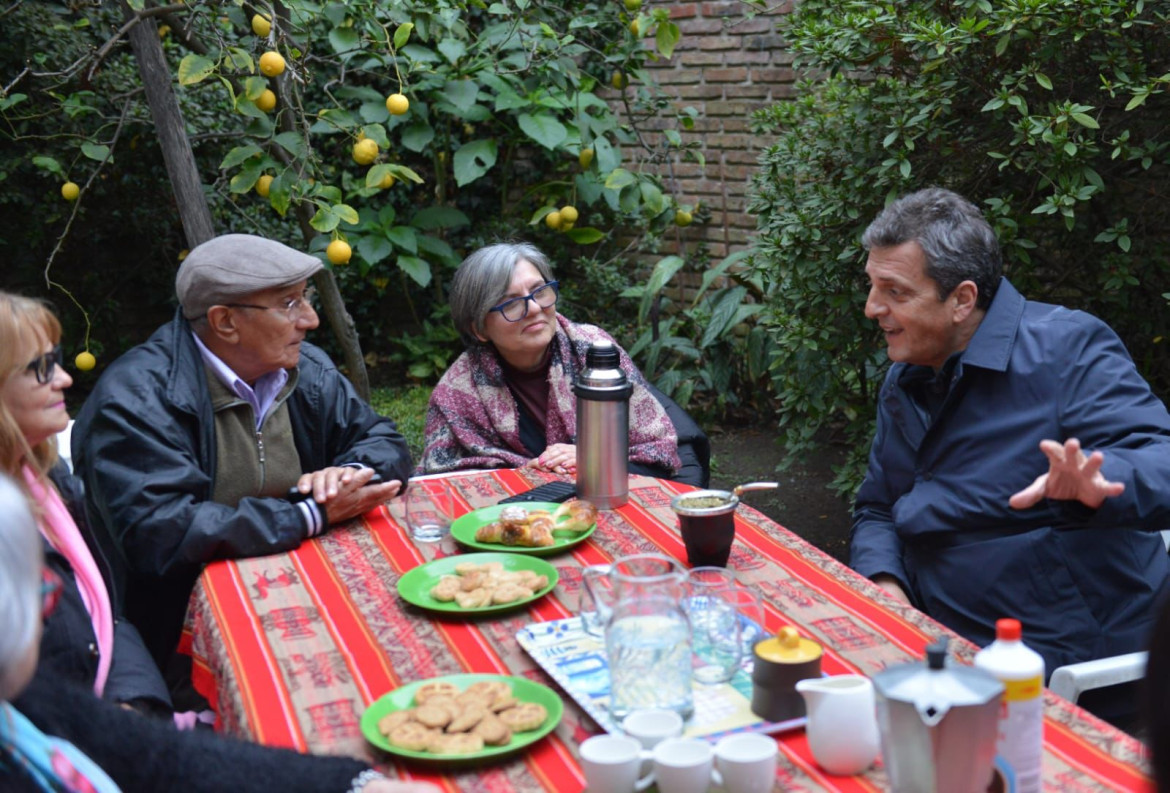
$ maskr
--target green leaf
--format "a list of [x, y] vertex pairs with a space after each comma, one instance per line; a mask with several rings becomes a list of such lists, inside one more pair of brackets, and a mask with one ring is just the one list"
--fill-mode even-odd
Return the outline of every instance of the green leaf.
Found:
[[376, 234], [367, 234], [360, 239], [357, 244], [357, 249], [360, 255], [370, 264], [376, 264], [389, 256], [392, 252], [393, 248], [391, 244], [386, 238]]
[[418, 245], [420, 249], [429, 254], [434, 258], [453, 267], [459, 264], [460, 258], [449, 244], [442, 240], [428, 235], [425, 235], [417, 238]]
[[474, 80], [468, 80], [455, 80], [447, 82], [442, 90], [442, 95], [461, 112], [467, 112], [475, 103], [480, 88]]
[[564, 142], [568, 136], [568, 130], [551, 114], [543, 113], [535, 115], [523, 113], [518, 116], [518, 123], [522, 131], [530, 138], [550, 150], [554, 150], [557, 146]]
[[465, 44], [457, 39], [451, 38], [446, 38], [437, 43], [437, 48], [442, 55], [453, 65], [465, 54], [467, 49]]
[[0, 96], [0, 111], [5, 111], [27, 100], [29, 95], [21, 93], [14, 93], [7, 96]]
[[352, 225], [357, 225], [360, 219], [357, 211], [351, 206], [344, 204], [337, 204], [332, 207], [332, 212], [338, 217], [340, 221]]
[[224, 158], [219, 167], [222, 170], [226, 170], [262, 153], [260, 148], [255, 145], [250, 144], [233, 148]]
[[604, 238], [605, 234], [601, 231], [592, 227], [583, 227], [579, 228], [572, 228], [564, 234], [578, 244], [586, 245], [594, 243]]
[[659, 188], [653, 183], [649, 181], [645, 181], [640, 184], [640, 190], [643, 202], [649, 214], [655, 216], [662, 212], [665, 208], [664, 196]]
[[597, 168], [600, 173], [609, 173], [618, 168], [621, 164], [621, 157], [620, 152], [607, 138], [599, 137], [593, 143]]
[[179, 84], [186, 86], [196, 84], [205, 79], [213, 73], [216, 67], [216, 60], [192, 53], [184, 57], [179, 64], [178, 73]]
[[1127, 104], [1125, 108], [1126, 112], [1132, 110], [1142, 105], [1149, 96], [1149, 92], [1142, 92], [1134, 95], [1132, 99]]
[[469, 218], [461, 211], [452, 207], [433, 206], [424, 209], [415, 214], [411, 221], [411, 225], [423, 229], [452, 228], [470, 224]]
[[418, 175], [415, 171], [405, 166], [394, 164], [390, 164], [391, 173], [397, 178], [410, 181], [417, 184], [421, 184], [425, 182], [422, 177]]
[[457, 184], [461, 187], [481, 177], [497, 162], [497, 142], [493, 139], [473, 141], [462, 146], [456, 152], [453, 159], [453, 169]]
[[274, 141], [295, 158], [304, 158], [307, 154], [307, 150], [304, 139], [299, 133], [293, 132], [283, 132], [278, 134], [274, 137]]
[[1079, 123], [1083, 126], [1090, 129], [1100, 129], [1099, 125], [1095, 119], [1090, 116], [1083, 113], [1071, 113], [1071, 118]]
[[390, 164], [382, 163], [374, 166], [367, 171], [365, 182], [366, 188], [378, 188], [385, 176], [392, 175]]
[[400, 49], [405, 46], [414, 27], [413, 23], [407, 22], [399, 25], [394, 34], [393, 41], [395, 49]]
[[607, 177], [605, 183], [606, 188], [619, 191], [624, 188], [635, 183], [637, 180], [634, 174], [622, 168], [616, 168]]
[[386, 231], [387, 238], [396, 246], [412, 254], [418, 253], [418, 235], [414, 228], [407, 226], [395, 226]]
[[65, 178], [65, 174], [60, 164], [55, 158], [47, 156], [34, 156], [32, 159], [33, 164], [38, 167], [51, 173]]
[[109, 157], [110, 151], [109, 147], [104, 145], [96, 144], [86, 142], [81, 145], [81, 152], [88, 158], [100, 162], [104, 161]]
[[335, 52], [342, 55], [351, 56], [353, 55], [360, 42], [360, 35], [351, 27], [335, 27], [330, 32], [328, 36], [330, 44]]
[[258, 157], [245, 163], [238, 173], [231, 178], [229, 185], [230, 192], [238, 194], [247, 192], [253, 188], [262, 171], [262, 163]]
[[432, 127], [425, 122], [421, 121], [410, 124], [403, 128], [400, 140], [404, 147], [415, 152], [423, 152], [435, 137], [435, 133]]
[[268, 89], [267, 78], [260, 76], [252, 76], [245, 79], [243, 84], [245, 97], [253, 102], [261, 96], [264, 90]]
[[291, 170], [285, 170], [278, 174], [269, 186], [269, 203], [280, 216], [284, 217], [291, 203], [291, 193], [297, 179], [295, 172]]
[[681, 38], [681, 34], [678, 25], [672, 22], [658, 24], [655, 39], [657, 48], [660, 54], [665, 58], [669, 59], [672, 55], [675, 47]]
[[426, 261], [414, 256], [403, 255], [398, 257], [397, 261], [397, 265], [400, 270], [404, 272], [421, 287], [426, 287], [431, 282], [431, 271], [429, 266]]
[[321, 206], [310, 221], [310, 225], [319, 232], [326, 233], [333, 231], [338, 225], [340, 220], [330, 207]]
[[1037, 72], [1034, 76], [1037, 83], [1044, 88], [1048, 90], [1053, 90], [1053, 85], [1050, 79], [1045, 74]]
[[667, 256], [660, 260], [656, 265], [646, 285], [639, 311], [639, 318], [643, 320], [647, 318], [652, 302], [657, 295], [684, 265], [685, 261], [680, 256]]

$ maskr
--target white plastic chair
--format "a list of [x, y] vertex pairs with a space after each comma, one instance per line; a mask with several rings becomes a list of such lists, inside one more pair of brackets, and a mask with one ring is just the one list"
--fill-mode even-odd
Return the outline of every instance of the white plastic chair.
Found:
[[1146, 673], [1147, 653], [1142, 651], [1067, 665], [1058, 668], [1053, 671], [1048, 687], [1053, 692], [1076, 704], [1081, 694], [1089, 690], [1142, 679]]

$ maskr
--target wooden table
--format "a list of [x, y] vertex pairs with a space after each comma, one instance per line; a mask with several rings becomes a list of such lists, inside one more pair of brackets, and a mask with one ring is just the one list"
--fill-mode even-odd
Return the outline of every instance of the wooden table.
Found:
[[[519, 675], [556, 687], [515, 642], [515, 633], [526, 624], [572, 616], [577, 604], [581, 567], [636, 553], [660, 552], [682, 560], [686, 556], [668, 501], [689, 486], [633, 475], [630, 504], [602, 515], [595, 535], [569, 552], [548, 558], [562, 578], [553, 593], [529, 606], [484, 619], [439, 619], [398, 599], [395, 587], [399, 576], [423, 562], [459, 551], [452, 542], [416, 545], [384, 506], [289, 553], [209, 565], [192, 598], [187, 649], [194, 655], [196, 684], [217, 709], [223, 731], [266, 744], [325, 754], [348, 754], [377, 763], [391, 775], [432, 780], [451, 790], [580, 791], [585, 783], [576, 758], [577, 746], [598, 728], [570, 698], [558, 729], [527, 751], [496, 764], [439, 774], [432, 768], [400, 764], [367, 744], [358, 728], [364, 708], [385, 692], [418, 679], [470, 671]], [[943, 634], [951, 637], [951, 654], [969, 662], [977, 649], [921, 613], [896, 603], [871, 583], [754, 510], [741, 505], [736, 516], [737, 537], [729, 564], [744, 583], [759, 589], [765, 602], [767, 629], [793, 624], [826, 647], [823, 668], [829, 674], [860, 672], [869, 676], [888, 666], [922, 657], [924, 646]], [[1044, 777], [1046, 791], [1152, 790], [1144, 749], [1138, 741], [1046, 691]], [[781, 751], [776, 790], [885, 790], [888, 782], [880, 764], [860, 777], [832, 777], [814, 764], [802, 730], [777, 735]], [[507, 470], [464, 474], [448, 478], [462, 512], [489, 505], [548, 479], [537, 472]]]

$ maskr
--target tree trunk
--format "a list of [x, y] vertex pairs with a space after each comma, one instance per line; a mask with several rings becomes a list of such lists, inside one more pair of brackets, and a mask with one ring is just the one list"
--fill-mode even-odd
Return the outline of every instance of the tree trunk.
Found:
[[[188, 244], [191, 249], [215, 236], [214, 226], [177, 100], [172, 89], [170, 69], [166, 62], [154, 19], [144, 18], [129, 30], [128, 35], [136, 58], [167, 170]], [[135, 12], [122, 0], [123, 13], [128, 20], [135, 16]]]

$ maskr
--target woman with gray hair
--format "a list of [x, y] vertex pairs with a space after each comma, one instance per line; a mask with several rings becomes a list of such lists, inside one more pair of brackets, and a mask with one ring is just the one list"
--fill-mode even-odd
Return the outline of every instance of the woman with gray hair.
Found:
[[449, 297], [453, 321], [467, 349], [450, 367], [432, 393], [426, 420], [426, 445], [420, 467], [426, 474], [471, 468], [530, 467], [555, 474], [572, 475], [576, 472], [576, 403], [572, 385], [585, 363], [586, 351], [594, 341], [606, 340], [618, 347], [621, 367], [634, 386], [630, 404], [630, 471], [705, 486], [708, 439], [680, 407], [649, 385], [623, 349], [603, 329], [573, 322], [556, 312], [560, 284], [553, 278], [547, 257], [532, 244], [518, 242], [489, 245], [470, 254], [456, 271]]
[[121, 790], [181, 790], [187, 793], [226, 791], [332, 791], [352, 793], [438, 793], [438, 789], [427, 783], [391, 781], [362, 762], [346, 758], [317, 757], [226, 739], [209, 732], [179, 732], [164, 721], [144, 718], [94, 696], [93, 691], [56, 676], [52, 671], [37, 666], [42, 621], [55, 605], [61, 582], [45, 566], [38, 530], [24, 494], [6, 477], [0, 474], [0, 789], [7, 791], [84, 791], [88, 793], [116, 793]]

